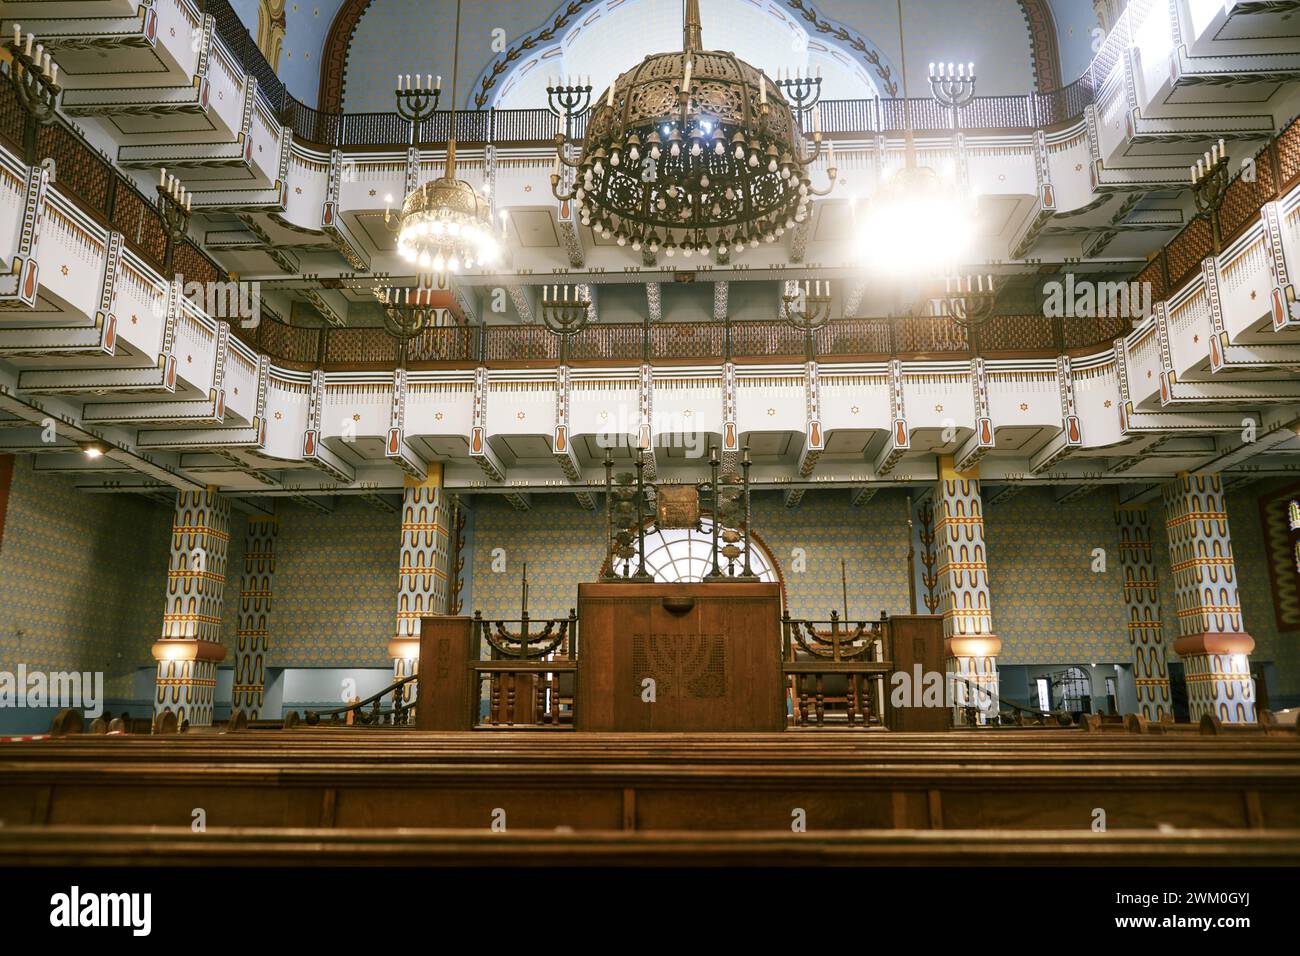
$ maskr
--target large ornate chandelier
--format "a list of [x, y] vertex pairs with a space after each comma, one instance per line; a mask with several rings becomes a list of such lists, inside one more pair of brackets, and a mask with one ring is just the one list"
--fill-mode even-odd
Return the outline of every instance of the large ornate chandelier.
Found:
[[[569, 136], [556, 135], [557, 157], [550, 183], [557, 200], [575, 202], [578, 217], [603, 237], [651, 253], [719, 253], [772, 241], [807, 218], [813, 197], [829, 194], [835, 179], [833, 147], [828, 150], [828, 186], [823, 190], [812, 189], [808, 169], [822, 154], [818, 112], [812, 107], [814, 150], [807, 157], [794, 110], [780, 85], [730, 52], [703, 51], [698, 0], [686, 0], [683, 52], [655, 54], [619, 76], [591, 109], [580, 153], [571, 159]], [[570, 119], [574, 118], [575, 88], [551, 88], [552, 103], [559, 99]], [[572, 181], [561, 187], [563, 168], [573, 170]]]
[[[468, 183], [456, 177], [456, 142], [455, 131], [461, 2], [457, 0], [455, 39], [452, 80], [451, 127], [443, 176], [417, 186], [404, 200], [398, 223], [397, 251], [402, 257], [422, 270], [443, 276], [479, 265], [495, 263], [501, 251], [494, 233], [490, 202]], [[421, 121], [436, 107], [440, 81], [433, 87], [428, 76], [422, 85], [418, 74], [413, 84], [410, 77], [398, 78], [398, 111], [412, 122], [412, 147], [416, 142]]]

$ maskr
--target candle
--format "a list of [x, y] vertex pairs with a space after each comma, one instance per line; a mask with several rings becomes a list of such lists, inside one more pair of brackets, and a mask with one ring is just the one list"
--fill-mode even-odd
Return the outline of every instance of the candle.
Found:
[[967, 68], [967, 72], [968, 76], [972, 79], [974, 78], [974, 66], [973, 61], [968, 63]]
[[1225, 140], [1221, 137], [1218, 142], [1218, 147], [1220, 156], [1226, 156], [1225, 144]]
[[396, 81], [396, 91], [401, 92], [403, 88], [402, 79], [402, 75], [398, 73]]
[[834, 169], [835, 167], [834, 148], [833, 141], [828, 141], [828, 169]]
[[684, 78], [682, 88], [683, 91], [689, 91], [692, 68], [692, 62], [689, 58], [686, 60]]
[[766, 76], [765, 75], [761, 75], [760, 84], [760, 104], [767, 104]]
[[1195, 184], [1197, 180], [1197, 167], [1194, 165], [1189, 167], [1190, 173], [1190, 178], [1192, 183]]
[[607, 106], [612, 109], [614, 106], [614, 86], [612, 82], [611, 85], [608, 89], [607, 94]]
[[57, 84], [58, 70], [58, 64], [52, 61], [50, 79], [52, 84]]
[[33, 45], [34, 38], [30, 31], [26, 36], [25, 55], [31, 57]]
[[187, 212], [189, 212], [191, 208], [192, 194], [186, 192], [185, 201], [185, 207]]
[[160, 168], [160, 178], [159, 187], [165, 187], [166, 183], [167, 173], [165, 168]]
[[435, 84], [435, 90], [440, 90], [441, 84], [441, 76], [437, 76]]
[[41, 65], [42, 73], [48, 76], [50, 71], [51, 57], [50, 53], [48, 51], [43, 54]]
[[813, 112], [813, 129], [814, 133], [821, 133], [820, 116], [820, 107], [814, 107]]
[[17, 46], [21, 44], [21, 26], [16, 23], [13, 25], [14, 37], [14, 45]]

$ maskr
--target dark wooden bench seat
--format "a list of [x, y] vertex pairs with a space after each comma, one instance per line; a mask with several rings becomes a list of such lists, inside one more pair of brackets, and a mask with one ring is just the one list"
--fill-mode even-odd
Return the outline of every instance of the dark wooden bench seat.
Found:
[[0, 745], [0, 817], [9, 825], [188, 825], [194, 808], [203, 808], [212, 827], [488, 828], [495, 809], [505, 810], [509, 828], [598, 830], [785, 831], [796, 809], [806, 812], [809, 830], [978, 829], [1089, 829], [1095, 809], [1105, 810], [1109, 830], [1200, 827], [1283, 830], [1300, 828], [1300, 742], [1292, 737], [1167, 737], [1041, 733], [828, 735], [498, 734], [310, 730], [281, 735], [239, 734], [192, 737], [80, 737]]
[[408, 829], [289, 829], [213, 828], [198, 834], [185, 827], [18, 827], [0, 828], [0, 866], [159, 866], [226, 865], [259, 866], [342, 865], [346, 866], [441, 865], [637, 866], [656, 865], [838, 865], [916, 866], [939, 865], [1056, 865], [1065, 857], [1075, 866], [1159, 865], [1164, 866], [1259, 865], [1290, 866], [1300, 865], [1300, 830], [1275, 831], [1207, 830], [1091, 832], [1087, 830], [954, 831], [890, 830], [823, 832], [641, 832], [618, 830], [564, 832]]

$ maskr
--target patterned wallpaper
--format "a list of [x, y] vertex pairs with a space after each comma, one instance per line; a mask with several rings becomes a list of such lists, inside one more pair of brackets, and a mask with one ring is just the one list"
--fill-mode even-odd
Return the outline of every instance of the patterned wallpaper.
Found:
[[[1052, 489], [1026, 489], [1003, 504], [991, 506], [985, 513], [985, 531], [994, 633], [1003, 641], [1000, 664], [1127, 662], [1131, 654], [1127, 638], [1118, 543], [1110, 496], [1098, 490], [1070, 504], [1056, 504]], [[1106, 550], [1106, 572], [1091, 571], [1093, 548]], [[1163, 551], [1163, 534], [1156, 548]]]
[[172, 510], [135, 496], [82, 494], [66, 477], [34, 473], [30, 455], [16, 459], [3, 542], [0, 551], [0, 669], [11, 670], [20, 663], [44, 670], [104, 670], [106, 691], [111, 696], [131, 696], [131, 676], [137, 667], [150, 661], [149, 648], [160, 635]]
[[[336, 510], [330, 516], [282, 502], [276, 552], [277, 566], [266, 664], [271, 667], [382, 666], [389, 664], [385, 649], [395, 630], [400, 538], [400, 515], [382, 512], [361, 501], [340, 496]], [[227, 585], [237, 593], [237, 576]]]

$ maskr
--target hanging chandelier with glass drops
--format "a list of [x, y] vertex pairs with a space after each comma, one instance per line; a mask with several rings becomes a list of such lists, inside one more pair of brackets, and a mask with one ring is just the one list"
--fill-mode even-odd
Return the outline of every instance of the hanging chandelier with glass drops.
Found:
[[[397, 250], [401, 257], [421, 270], [443, 275], [494, 263], [500, 258], [500, 247], [494, 231], [490, 201], [466, 181], [456, 178], [456, 139], [455, 134], [461, 3], [457, 0], [452, 82], [451, 135], [448, 140], [446, 165], [443, 176], [417, 186], [403, 201], [398, 227]], [[413, 123], [413, 141], [420, 122], [416, 119]], [[404, 91], [399, 79], [399, 102]]]
[[[809, 170], [822, 154], [819, 112], [811, 110], [814, 148], [808, 156], [795, 113], [779, 85], [732, 53], [703, 50], [698, 0], [686, 0], [683, 51], [652, 55], [618, 77], [592, 107], [580, 153], [571, 160], [567, 135], [557, 135], [557, 156], [551, 180], [556, 199], [575, 202], [578, 218], [604, 238], [652, 253], [719, 253], [772, 241], [808, 218], [813, 197], [830, 193], [835, 177], [833, 146], [828, 149], [828, 185], [823, 191], [812, 188]], [[561, 166], [574, 170], [571, 185], [561, 189]]]

